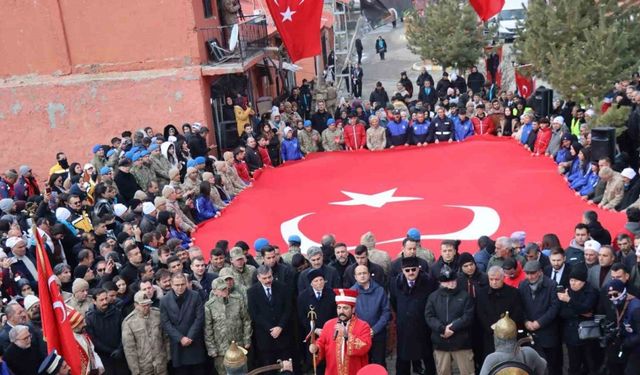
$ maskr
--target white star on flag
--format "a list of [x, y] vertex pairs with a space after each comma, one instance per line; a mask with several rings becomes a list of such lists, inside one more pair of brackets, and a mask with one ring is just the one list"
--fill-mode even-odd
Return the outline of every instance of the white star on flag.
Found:
[[292, 21], [292, 16], [297, 12], [295, 11], [291, 11], [289, 6], [287, 6], [287, 8], [285, 12], [280, 12], [280, 13], [283, 17], [282, 22], [288, 21]]
[[424, 198], [418, 197], [394, 197], [397, 187], [380, 193], [372, 194], [364, 194], [345, 191], [341, 191], [342, 193], [351, 198], [351, 200], [336, 202], [331, 202], [328, 204], [347, 206], [353, 206], [364, 205], [376, 208], [380, 208], [389, 203], [417, 200], [421, 200]]

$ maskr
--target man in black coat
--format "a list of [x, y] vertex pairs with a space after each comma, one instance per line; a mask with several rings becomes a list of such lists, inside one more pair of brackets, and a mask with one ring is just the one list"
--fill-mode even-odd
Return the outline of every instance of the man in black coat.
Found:
[[403, 240], [403, 248], [401, 252], [400, 257], [395, 260], [391, 263], [391, 267], [389, 277], [390, 280], [394, 280], [396, 276], [402, 274], [402, 264], [404, 258], [417, 258], [418, 266], [420, 270], [424, 272], [429, 273], [429, 265], [427, 261], [417, 256], [417, 250], [418, 242], [415, 240], [408, 237]]
[[473, 374], [475, 371], [472, 351], [471, 330], [474, 318], [474, 302], [467, 292], [457, 287], [457, 272], [445, 264], [440, 270], [438, 278], [440, 287], [429, 296], [425, 311], [425, 319], [431, 331], [431, 340], [433, 344], [435, 361], [438, 374], [452, 373], [452, 358], [462, 374]]
[[386, 289], [387, 285], [384, 269], [379, 265], [368, 260], [368, 248], [363, 245], [358, 245], [355, 249], [355, 262], [347, 267], [343, 275], [343, 286], [346, 288], [351, 288], [356, 283], [355, 272], [355, 268], [360, 265], [367, 266], [371, 278], [382, 287]]
[[292, 311], [291, 298], [286, 286], [280, 282], [274, 281], [271, 269], [265, 265], [261, 265], [257, 271], [258, 282], [253, 285], [247, 290], [248, 306], [250, 316], [253, 323], [254, 336], [257, 349], [257, 366], [264, 366], [272, 364], [279, 360], [291, 358], [292, 353], [291, 330], [289, 324]]
[[168, 335], [170, 343], [170, 353], [174, 374], [181, 375], [193, 374], [204, 375], [205, 371], [203, 365], [207, 359], [204, 338], [204, 304], [197, 292], [187, 289], [187, 282], [185, 274], [177, 272], [171, 276], [171, 289], [161, 300], [160, 304], [161, 320], [163, 331]]
[[[263, 264], [271, 268], [273, 279], [283, 284], [288, 288], [291, 293], [294, 289], [293, 284], [295, 272], [291, 266], [283, 262], [278, 262], [278, 259], [275, 247], [268, 245], [261, 248], [260, 252], [263, 260]], [[258, 282], [257, 273], [254, 278], [254, 283]]]
[[469, 75], [467, 79], [467, 83], [468, 87], [472, 90], [474, 94], [480, 93], [484, 87], [485, 83], [485, 78], [483, 74], [478, 71], [476, 66], [473, 66]]
[[390, 283], [390, 303], [396, 314], [397, 334], [397, 349], [396, 374], [410, 374], [412, 363], [415, 371], [422, 367], [419, 362], [424, 361], [426, 375], [435, 373], [435, 363], [433, 358], [430, 331], [424, 318], [424, 312], [428, 297], [437, 287], [435, 280], [431, 279], [428, 272], [419, 268], [418, 257], [403, 257], [401, 267], [402, 273], [396, 276]]
[[508, 311], [509, 315], [519, 328], [524, 326], [524, 314], [519, 294], [516, 288], [504, 284], [504, 272], [501, 266], [493, 266], [487, 271], [489, 286], [478, 290], [476, 301], [476, 315], [483, 332], [483, 359], [495, 350], [494, 346], [493, 331], [491, 327], [494, 324]]
[[[337, 316], [337, 309], [335, 301], [335, 294], [333, 290], [327, 286], [323, 273], [320, 269], [313, 269], [307, 276], [307, 280], [310, 285], [310, 287], [301, 292], [297, 299], [297, 307], [298, 319], [300, 323], [300, 331], [302, 337], [309, 334], [311, 326], [309, 313], [312, 309], [315, 316], [314, 327], [315, 325], [314, 333], [318, 339], [322, 331], [322, 328], [327, 321]], [[317, 373], [324, 374], [325, 363], [323, 360], [318, 366]]]
[[374, 111], [380, 108], [385, 108], [389, 101], [389, 97], [381, 82], [377, 81], [375, 89], [370, 94], [369, 100], [373, 107], [374, 103], [375, 103]]
[[121, 327], [123, 319], [122, 312], [115, 304], [109, 304], [108, 291], [105, 289], [100, 289], [95, 295], [94, 305], [86, 314], [86, 330], [90, 337], [94, 345], [96, 353], [101, 357], [106, 374], [125, 375], [130, 373], [124, 355], [121, 338]]
[[549, 257], [550, 262], [549, 266], [543, 268], [544, 275], [548, 277], [558, 285], [562, 286], [566, 288], [569, 286], [569, 279], [571, 271], [572, 266], [564, 261], [566, 260], [564, 251], [561, 249], [553, 249]]
[[190, 152], [192, 158], [200, 157], [201, 156], [206, 158], [210, 150], [210, 146], [207, 146], [206, 139], [207, 135], [209, 131], [207, 127], [201, 127], [198, 132], [189, 138], [188, 144]]
[[602, 225], [598, 220], [597, 212], [590, 210], [584, 212], [582, 219], [582, 223], [586, 224], [589, 230], [589, 234], [591, 238], [597, 241], [602, 245], [607, 245], [611, 244], [612, 237], [609, 231], [605, 228]]
[[247, 145], [246, 149], [245, 161], [247, 164], [250, 173], [253, 175], [254, 171], [263, 167], [263, 163], [262, 159], [257, 150], [257, 145], [256, 141], [254, 137], [249, 137], [247, 140]]
[[[344, 275], [347, 268], [355, 263], [355, 259], [353, 255], [348, 252], [346, 244], [342, 243], [337, 243], [334, 247], [334, 259], [328, 264], [336, 270], [339, 276], [340, 285], [342, 286], [344, 283]], [[351, 287], [352, 285], [344, 286], [347, 288]]]
[[556, 283], [543, 274], [540, 264], [536, 261], [530, 261], [525, 264], [526, 279], [519, 284], [519, 293], [523, 303], [525, 318], [525, 327], [534, 337], [536, 351], [547, 360], [550, 375], [562, 375], [562, 348], [560, 342], [558, 320], [559, 302], [556, 293]]
[[311, 117], [312, 128], [320, 133], [326, 129], [327, 129], [327, 123], [328, 119], [332, 117], [330, 113], [326, 111], [326, 105], [324, 101], [317, 101], [317, 112], [313, 113]]
[[11, 370], [11, 374], [20, 375], [28, 375], [37, 374], [40, 363], [46, 358], [46, 353], [42, 352], [42, 348], [33, 341], [28, 327], [24, 325], [18, 325], [10, 329], [9, 335], [11, 343], [4, 353], [3, 357], [7, 364]]
[[122, 199], [118, 201], [120, 201], [124, 204], [128, 206], [133, 198], [137, 190], [141, 190], [134, 176], [130, 173], [130, 169], [132, 165], [131, 161], [128, 159], [122, 159], [118, 165], [118, 171], [115, 175], [114, 180], [118, 189], [119, 194]]

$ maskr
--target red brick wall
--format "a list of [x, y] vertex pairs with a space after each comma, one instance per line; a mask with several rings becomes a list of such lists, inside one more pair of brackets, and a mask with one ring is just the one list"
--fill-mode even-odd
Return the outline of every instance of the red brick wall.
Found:
[[40, 178], [45, 178], [50, 166], [54, 164], [56, 151], [65, 151], [70, 161], [86, 162], [92, 157], [90, 148], [97, 143], [109, 143], [111, 137], [118, 135], [124, 130], [133, 130], [149, 126], [160, 132], [168, 122], [179, 125], [185, 122], [201, 122], [211, 128], [211, 112], [209, 100], [209, 89], [200, 75], [200, 67], [121, 73], [110, 73], [95, 75], [74, 75], [62, 78], [42, 77], [29, 81], [9, 83], [0, 83], [0, 127], [3, 131], [2, 151], [0, 155], [0, 171], [23, 164], [29, 164]]

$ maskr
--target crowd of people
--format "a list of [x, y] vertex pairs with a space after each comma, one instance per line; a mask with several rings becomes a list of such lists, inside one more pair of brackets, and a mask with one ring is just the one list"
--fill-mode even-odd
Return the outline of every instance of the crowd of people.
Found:
[[[0, 332], [1, 374], [68, 374], [68, 367], [56, 353], [47, 353], [39, 307], [35, 231], [39, 233], [66, 302], [69, 320], [83, 354], [82, 374], [184, 374], [225, 373], [281, 363], [282, 370], [302, 373], [315, 367], [318, 374], [353, 374], [368, 362], [385, 367], [388, 355], [395, 352], [395, 374], [450, 374], [453, 362], [462, 374], [489, 374], [483, 359], [493, 353], [514, 354], [515, 334], [507, 329], [494, 332], [492, 326], [508, 313], [501, 326], [514, 326], [533, 337], [533, 351], [524, 351], [530, 369], [546, 368], [550, 375], [563, 374], [563, 346], [567, 353], [569, 374], [597, 374], [601, 367], [613, 374], [640, 373], [640, 194], [636, 156], [629, 154], [623, 170], [606, 156], [594, 161], [589, 152], [592, 111], [574, 103], [558, 103], [549, 117], [541, 117], [510, 91], [488, 101], [482, 74], [474, 70], [468, 78], [446, 72], [436, 85], [426, 70], [419, 75], [414, 93], [412, 82], [403, 73], [391, 100], [380, 83], [366, 101], [312, 100], [314, 88], [307, 82], [277, 103], [270, 113], [257, 114], [244, 99], [228, 100], [228, 114], [238, 123], [239, 146], [216, 159], [208, 142], [209, 129], [196, 123], [165, 127], [161, 133], [150, 127], [122, 134], [92, 148], [93, 158], [85, 163], [69, 162], [64, 152], [59, 152], [46, 180], [39, 181], [28, 165], [5, 171], [0, 178], [1, 292], [4, 326]], [[366, 149], [371, 150], [445, 142], [461, 142], [474, 134], [513, 137], [535, 156], [553, 157], [570, 187], [586, 200], [605, 209], [624, 210], [629, 222], [622, 228], [602, 228], [595, 211], [587, 211], [575, 227], [575, 236], [565, 244], [552, 232], [539, 239], [527, 239], [524, 231], [506, 237], [478, 239], [478, 249], [460, 249], [456, 239], [442, 241], [438, 255], [420, 245], [420, 230], [409, 228], [397, 259], [376, 248], [375, 234], [366, 232], [353, 252], [331, 234], [324, 235], [321, 246], [302, 250], [300, 236], [288, 237], [288, 247], [282, 249], [263, 238], [230, 243], [223, 238], [206, 248], [194, 247], [191, 237], [198, 223], [215, 218], [266, 168], [304, 158], [308, 153]], [[621, 81], [615, 90], [615, 105], [633, 105], [629, 128], [632, 135], [640, 120], [638, 82]], [[592, 320], [603, 314], [602, 327]]]

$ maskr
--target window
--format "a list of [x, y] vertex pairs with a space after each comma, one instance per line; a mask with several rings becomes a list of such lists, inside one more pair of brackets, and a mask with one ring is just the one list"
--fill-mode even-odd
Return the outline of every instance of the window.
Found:
[[213, 15], [213, 11], [212, 7], [211, 0], [203, 0], [204, 16], [206, 18], [211, 18]]

